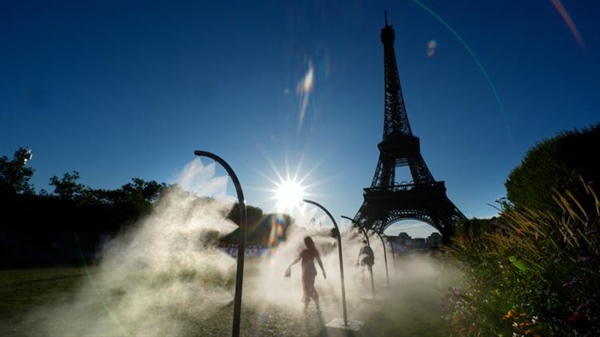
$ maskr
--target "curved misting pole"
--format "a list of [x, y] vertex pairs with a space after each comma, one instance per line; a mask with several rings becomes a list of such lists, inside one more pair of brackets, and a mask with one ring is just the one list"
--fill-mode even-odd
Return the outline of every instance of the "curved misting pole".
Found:
[[344, 277], [343, 262], [342, 249], [341, 234], [338, 226], [333, 217], [327, 209], [321, 205], [316, 202], [307, 199], [303, 199], [304, 202], [312, 204], [322, 209], [330, 218], [337, 231], [337, 236], [339, 257], [340, 271], [342, 297], [343, 313], [343, 318], [344, 326], [348, 326], [347, 313], [346, 303], [345, 288]]
[[391, 251], [392, 253], [392, 257], [394, 269], [394, 273], [396, 276], [396, 267], [395, 254], [393, 242], [389, 240], [388, 236], [384, 234], [380, 234], [384, 237], [385, 237], [390, 244]]
[[385, 242], [381, 234], [380, 234], [376, 231], [373, 230], [374, 233], [378, 235], [381, 240], [383, 246], [384, 258], [386, 270], [387, 285], [389, 289], [390, 286], [389, 279], [388, 265], [387, 258], [386, 247]]
[[236, 284], [235, 289], [232, 334], [233, 337], [238, 337], [240, 330], [241, 305], [244, 264], [245, 248], [247, 219], [247, 212], [246, 205], [242, 189], [238, 179], [231, 167], [221, 158], [213, 153], [198, 150], [193, 153], [197, 156], [205, 156], [213, 159], [221, 164], [225, 169], [234, 183], [238, 198], [238, 202], [240, 209], [240, 220], [239, 239], [237, 259]]
[[[352, 218], [345, 216], [342, 215], [341, 217], [349, 220], [357, 226], [362, 233], [363, 233], [368, 246], [370, 247], [370, 241], [366, 230], [361, 226], [356, 223]], [[372, 297], [375, 298], [374, 275], [373, 277], [372, 265], [369, 269], [371, 282], [372, 293]], [[386, 263], [386, 269], [387, 267], [387, 261]]]

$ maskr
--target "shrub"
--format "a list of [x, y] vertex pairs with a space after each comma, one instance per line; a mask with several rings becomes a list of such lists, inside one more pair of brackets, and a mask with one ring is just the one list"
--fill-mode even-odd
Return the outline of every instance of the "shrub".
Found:
[[446, 310], [445, 319], [456, 336], [600, 336], [600, 258], [599, 218], [600, 201], [591, 186], [583, 184], [586, 195], [596, 208], [584, 208], [574, 195], [568, 192], [556, 197], [563, 214], [557, 217], [555, 213], [536, 210], [505, 210], [497, 223], [497, 227], [474, 238], [463, 236], [456, 239], [448, 252], [465, 272], [464, 286], [451, 290], [443, 300]]

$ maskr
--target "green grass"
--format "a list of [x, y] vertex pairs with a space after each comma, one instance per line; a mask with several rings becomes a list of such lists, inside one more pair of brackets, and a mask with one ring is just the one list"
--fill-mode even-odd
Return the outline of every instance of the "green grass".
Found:
[[86, 269], [79, 267], [71, 268], [49, 268], [8, 270], [0, 271], [0, 297], [2, 300], [0, 303], [0, 316], [5, 317], [12, 316], [26, 311], [34, 307], [55, 301], [69, 295], [82, 281], [86, 277], [87, 273]]
[[403, 295], [390, 301], [386, 301], [385, 305], [379, 306], [366, 322], [362, 332], [366, 336], [446, 336], [449, 334], [443, 332], [442, 315], [441, 309], [439, 304], [440, 292], [436, 291], [432, 292], [428, 291], [424, 291], [421, 287], [413, 287], [415, 284], [404, 284], [402, 292]]
[[[97, 267], [76, 267], [72, 268], [50, 268], [11, 270], [0, 270], [0, 336], [21, 337], [47, 335], [33, 324], [28, 313], [45, 308], [54, 308], [57, 304], [66, 303], [74, 299], [78, 291], [84, 284], [98, 275]], [[403, 279], [397, 285], [385, 290], [377, 290], [385, 297], [384, 301], [367, 304], [371, 310], [364, 321], [360, 330], [352, 334], [357, 337], [368, 336], [448, 336], [440, 329], [442, 322], [439, 300], [442, 290], [434, 286], [435, 280], [429, 280], [431, 287], [424, 286], [423, 280], [416, 282], [410, 279]], [[299, 311], [284, 308], [277, 304], [268, 302], [250, 305], [243, 301], [242, 310], [240, 336], [335, 336], [335, 331], [329, 330], [328, 334], [323, 334], [323, 327], [333, 317], [342, 317], [337, 304], [332, 305], [334, 312], [324, 312], [320, 315], [312, 307], [306, 316]], [[177, 326], [178, 332], [173, 336], [230, 336], [232, 331], [233, 302], [210, 313], [191, 315], [188, 311], [172, 309], [148, 313], [148, 320], [161, 316], [169, 316], [169, 321]], [[347, 305], [349, 319], [356, 313], [360, 302], [349, 298]], [[103, 335], [103, 337], [122, 336], [140, 336], [129, 332], [137, 330], [123, 326], [120, 333]], [[249, 280], [253, 273], [252, 259], [247, 264]], [[194, 275], [186, 275], [185, 283]], [[100, 305], [97, 312], [102, 313]]]
[[0, 336], [22, 336], [19, 331], [26, 330], [24, 319], [30, 310], [70, 298], [74, 292], [86, 277], [88, 270], [80, 267], [72, 268], [47, 268], [4, 270], [0, 271], [0, 325]]

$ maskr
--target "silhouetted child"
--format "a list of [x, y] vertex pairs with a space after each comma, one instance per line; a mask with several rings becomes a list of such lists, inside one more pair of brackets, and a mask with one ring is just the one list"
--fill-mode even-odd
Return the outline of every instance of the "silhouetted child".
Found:
[[372, 273], [372, 267], [374, 264], [374, 253], [372, 249], [368, 244], [367, 240], [363, 240], [363, 245], [360, 249], [357, 260], [357, 265], [359, 265], [361, 269], [362, 280], [364, 281], [365, 277], [365, 270], [368, 270], [371, 275]]

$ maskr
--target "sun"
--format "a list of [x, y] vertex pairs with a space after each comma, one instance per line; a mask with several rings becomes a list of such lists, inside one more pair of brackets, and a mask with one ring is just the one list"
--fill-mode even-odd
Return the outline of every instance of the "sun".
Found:
[[[305, 158], [305, 154], [301, 151], [292, 155], [285, 150], [282, 156], [276, 160], [272, 157], [272, 153], [263, 152], [265, 162], [268, 163], [272, 171], [257, 168], [256, 173], [266, 181], [261, 183], [255, 188], [263, 199], [259, 203], [265, 203], [264, 209], [271, 213], [291, 215], [298, 215], [304, 212], [306, 207], [303, 201], [306, 198], [318, 197], [323, 191], [322, 186], [328, 182], [328, 178], [318, 180], [314, 181], [315, 173], [322, 163], [320, 162], [312, 163], [307, 167]], [[325, 157], [320, 157], [319, 160], [325, 160]], [[293, 161], [289, 160], [293, 157]]]
[[291, 209], [297, 206], [302, 199], [304, 195], [304, 187], [298, 181], [294, 180], [287, 180], [277, 184], [275, 191], [276, 208], [281, 211], [287, 209]]

